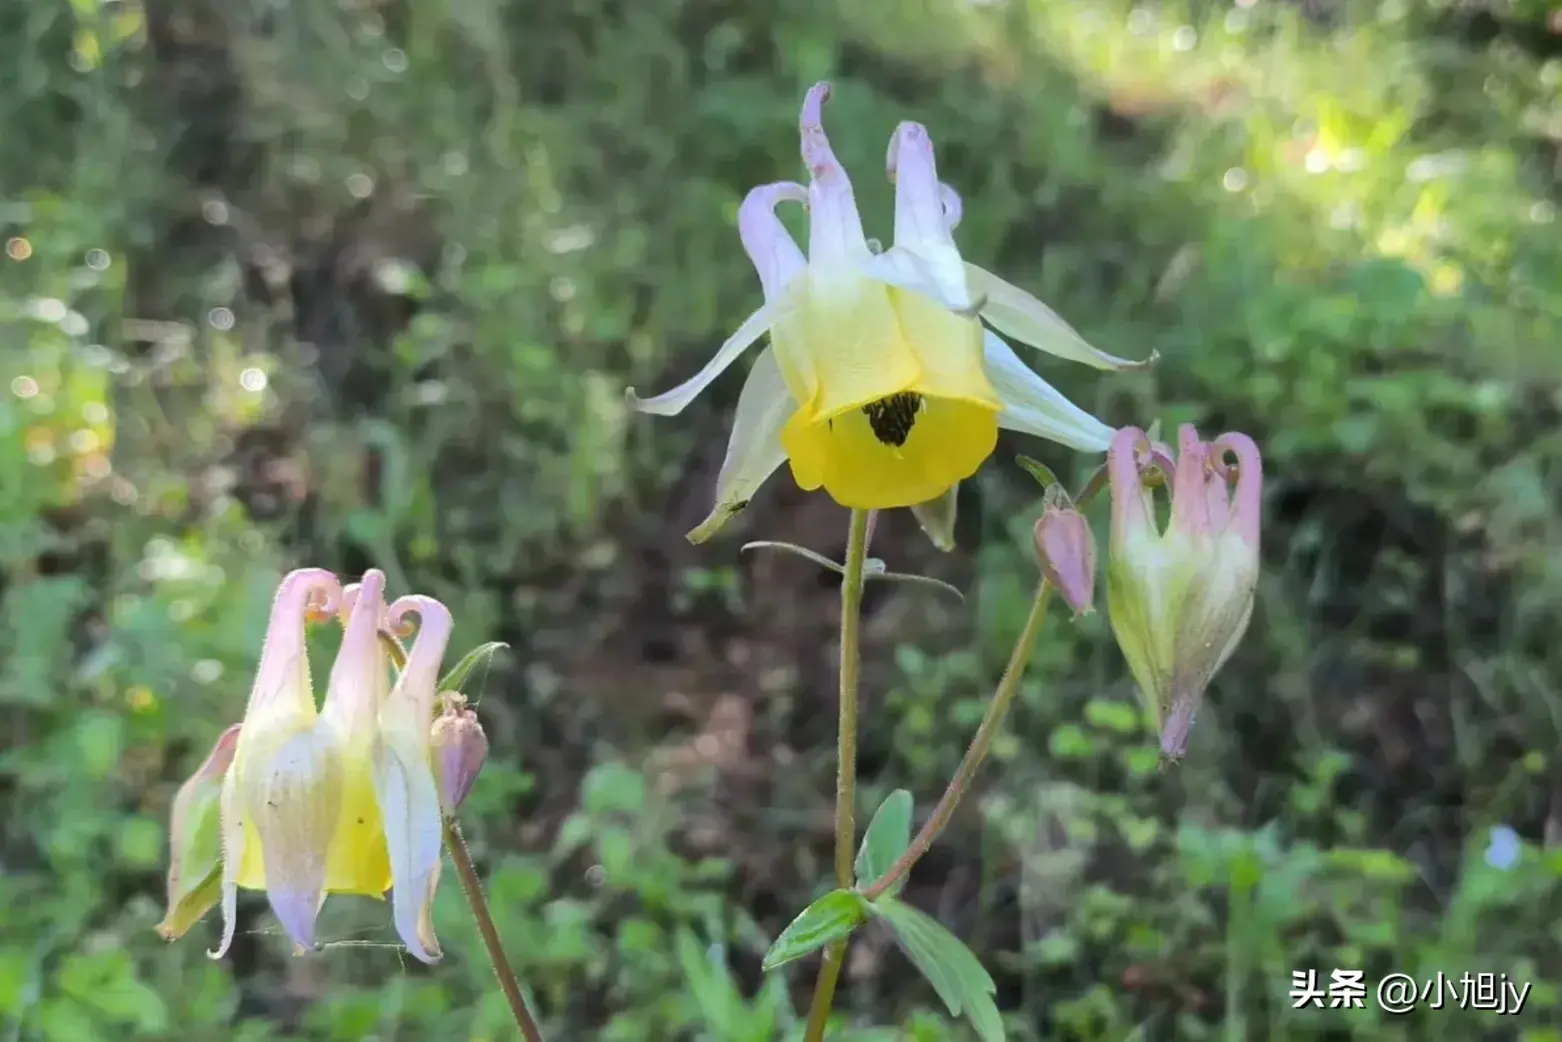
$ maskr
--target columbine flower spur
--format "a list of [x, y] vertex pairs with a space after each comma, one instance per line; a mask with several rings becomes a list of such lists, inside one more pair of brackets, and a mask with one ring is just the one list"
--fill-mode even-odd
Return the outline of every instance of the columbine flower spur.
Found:
[[[849, 178], [831, 149], [820, 118], [830, 88], [821, 82], [807, 92], [800, 119], [802, 156], [811, 177], [808, 186], [782, 181], [750, 191], [738, 215], [739, 237], [760, 278], [765, 300], [699, 372], [679, 387], [651, 399], [629, 398], [640, 411], [675, 416], [751, 345], [768, 333], [771, 343], [758, 355], [741, 392], [724, 463], [718, 478], [715, 509], [688, 537], [698, 543], [714, 534], [785, 460], [803, 490], [823, 488], [841, 504], [858, 509], [926, 508], [930, 514], [947, 513], [951, 488], [974, 473], [995, 448], [999, 427], [1037, 435], [1083, 451], [1104, 451], [1113, 431], [1071, 403], [1027, 367], [998, 333], [984, 328], [981, 320], [1046, 352], [1103, 369], [1123, 370], [1143, 365], [1098, 352], [1033, 296], [962, 259], [951, 235], [961, 216], [961, 200], [937, 178], [932, 142], [920, 123], [900, 123], [890, 141], [886, 170], [896, 185], [894, 243], [877, 253], [864, 234]], [[806, 257], [782, 225], [774, 209], [785, 200], [806, 204], [810, 219]]]
[[[452, 627], [449, 611], [431, 598], [410, 596], [384, 604], [385, 575], [372, 569], [359, 584], [344, 589], [329, 571], [302, 568], [287, 575], [279, 585], [244, 720], [224, 734], [209, 760], [182, 789], [174, 807], [169, 913], [159, 930], [170, 940], [180, 935], [220, 897], [225, 930], [214, 956], [225, 954], [235, 936], [238, 889], [264, 890], [282, 928], [301, 951], [316, 948], [315, 919], [327, 893], [361, 894], [381, 898], [390, 889], [394, 924], [411, 954], [428, 963], [441, 957], [428, 912], [440, 864], [443, 822], [430, 742], [438, 671]], [[306, 623], [338, 616], [345, 628], [322, 707], [316, 710], [306, 650]], [[419, 616], [418, 636], [393, 684], [385, 640], [403, 632], [409, 614]], [[208, 840], [214, 804], [221, 824], [220, 886], [201, 885], [218, 874]]]

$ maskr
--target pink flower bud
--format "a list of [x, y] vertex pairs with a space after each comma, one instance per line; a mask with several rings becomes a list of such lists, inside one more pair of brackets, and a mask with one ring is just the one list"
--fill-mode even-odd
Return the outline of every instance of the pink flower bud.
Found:
[[[1262, 466], [1257, 446], [1247, 435], [1230, 433], [1204, 443], [1190, 424], [1181, 426], [1175, 460], [1167, 447], [1151, 444], [1141, 429], [1125, 428], [1116, 434], [1107, 458], [1113, 509], [1108, 577], [1108, 613], [1117, 642], [1160, 727], [1163, 755], [1180, 758], [1207, 685], [1237, 646], [1251, 618], [1258, 575]], [[1159, 529], [1146, 479], [1155, 472], [1171, 486], [1171, 517], [1164, 533]], [[1234, 468], [1225, 460], [1229, 454], [1237, 460]]]
[[1087, 519], [1071, 505], [1049, 502], [1033, 528], [1034, 541], [1043, 575], [1058, 590], [1076, 617], [1094, 612], [1093, 603], [1096, 559], [1094, 537]]
[[487, 758], [489, 742], [475, 713], [467, 707], [465, 697], [453, 691], [442, 694], [443, 709], [432, 725], [431, 745], [442, 810], [448, 816], [453, 814], [468, 794]]

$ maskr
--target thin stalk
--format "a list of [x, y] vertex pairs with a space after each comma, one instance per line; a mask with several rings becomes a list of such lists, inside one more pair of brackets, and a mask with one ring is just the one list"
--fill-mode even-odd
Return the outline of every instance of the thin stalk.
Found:
[[524, 1039], [528, 1042], [544, 1042], [544, 1037], [520, 987], [518, 980], [503, 949], [502, 943], [481, 889], [481, 884], [471, 860], [470, 854], [458, 822], [450, 817], [445, 824], [445, 842], [501, 989]]
[[[1029, 612], [999, 683], [965, 755], [931, 815], [903, 853], [880, 878], [861, 891], [863, 897], [870, 901], [880, 897], [902, 879], [933, 844], [946, 826], [986, 757], [994, 737], [1015, 696], [1043, 622], [1052, 587], [1044, 578], [1039, 584]], [[1092, 473], [1074, 500], [1075, 507], [1082, 510], [1107, 484], [1107, 469], [1103, 464]]]
[[965, 755], [932, 813], [907, 848], [883, 875], [862, 891], [862, 896], [870, 902], [882, 895], [902, 879], [928, 850], [948, 823], [983, 762], [1006, 713], [1019, 689], [1020, 683], [1042, 625], [1052, 589], [1051, 584], [1043, 579], [1039, 584], [1028, 615], [999, 683]]
[[[871, 512], [854, 509], [851, 515], [841, 595], [839, 701], [834, 866], [837, 887], [848, 888], [854, 884], [855, 831], [854, 808], [855, 803], [861, 608]], [[822, 1042], [849, 938], [831, 945], [825, 952], [807, 1020], [805, 1042]]]
[[[481, 885], [459, 824], [453, 816], [444, 822], [444, 839], [497, 980], [525, 1042], [544, 1042], [544, 1037], [504, 951], [501, 940], [482, 892]], [[406, 667], [407, 652], [396, 635], [382, 630], [379, 635], [381, 644], [399, 671]]]

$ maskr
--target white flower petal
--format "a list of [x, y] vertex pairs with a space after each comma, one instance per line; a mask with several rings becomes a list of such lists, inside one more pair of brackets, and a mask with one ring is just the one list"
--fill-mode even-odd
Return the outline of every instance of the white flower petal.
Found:
[[951, 282], [941, 277], [940, 269], [921, 255], [898, 244], [881, 254], [870, 256], [860, 261], [858, 267], [865, 274], [878, 281], [925, 296], [951, 311], [974, 316], [971, 298], [963, 282]]
[[952, 235], [953, 222], [958, 223], [960, 208], [958, 196], [938, 181], [933, 145], [926, 130], [921, 124], [909, 121], [900, 123], [891, 138], [886, 161], [887, 175], [896, 184], [894, 246], [912, 252], [923, 262], [942, 292], [936, 296], [954, 301], [956, 310], [963, 310], [969, 303], [964, 266]]
[[281, 926], [298, 947], [306, 951], [316, 948], [314, 925], [325, 893], [327, 854], [340, 817], [343, 788], [342, 757], [332, 730], [323, 724], [300, 732], [274, 746], [276, 751], [238, 779], [238, 796], [245, 819], [252, 821], [260, 844], [269, 902]]
[[1005, 405], [997, 419], [1000, 427], [1042, 437], [1081, 451], [1102, 452], [1109, 448], [1114, 430], [1072, 403], [1025, 365], [1003, 339], [990, 331], [984, 331], [984, 360], [988, 376]]
[[791, 282], [806, 270], [808, 260], [774, 212], [780, 202], [789, 201], [807, 204], [808, 198], [807, 189], [794, 182], [779, 182], [756, 187], [748, 193], [739, 209], [738, 222], [740, 239], [758, 274], [766, 301], [776, 300]]
[[443, 820], [431, 756], [431, 730], [439, 669], [454, 624], [449, 610], [438, 601], [422, 595], [406, 595], [392, 604], [386, 613], [391, 629], [398, 629], [407, 612], [415, 612], [419, 618], [418, 634], [399, 678], [380, 713], [381, 741], [375, 753], [373, 773], [376, 798], [380, 805], [392, 878], [392, 911], [397, 930], [412, 956], [426, 963], [436, 963], [442, 956], [431, 927], [428, 906], [440, 863], [443, 835]]
[[436, 782], [428, 765], [426, 743], [419, 743], [413, 735], [399, 729], [386, 731], [375, 758], [374, 777], [377, 797], [380, 803], [393, 882], [392, 907], [394, 924], [409, 953], [426, 964], [438, 963], [442, 954], [432, 931], [428, 908], [440, 864], [443, 834]]
[[821, 82], [810, 88], [805, 97], [799, 120], [802, 158], [810, 174], [808, 190], [810, 216], [809, 261], [812, 268], [831, 268], [856, 263], [869, 252], [849, 177], [835, 155], [822, 125], [822, 107], [831, 94], [829, 84]]
[[1153, 352], [1147, 359], [1137, 362], [1107, 354], [1093, 347], [1052, 310], [1034, 296], [974, 264], [966, 263], [965, 268], [968, 288], [972, 298], [981, 303], [980, 316], [1000, 332], [1047, 353], [1104, 370], [1128, 370], [1142, 368], [1153, 363], [1157, 357]]
[[783, 380], [772, 349], [767, 347], [758, 357], [741, 391], [723, 464], [717, 480], [716, 503], [710, 515], [686, 537], [695, 544], [706, 541], [743, 508], [769, 476], [785, 462], [786, 454], [780, 443], [780, 432], [797, 407]]
[[334, 574], [322, 568], [308, 568], [292, 571], [282, 579], [276, 594], [243, 723], [237, 760], [244, 762], [248, 736], [280, 723], [290, 726], [299, 721], [310, 723], [317, 717], [305, 641], [305, 627], [310, 618], [335, 611], [343, 591]]
[[218, 946], [207, 953], [210, 958], [219, 959], [226, 954], [235, 936], [237, 921], [237, 879], [245, 855], [246, 841], [242, 815], [238, 803], [235, 773], [230, 769], [224, 778], [219, 802], [223, 857], [221, 888], [221, 908], [223, 919], [223, 931]]
[[632, 407], [641, 412], [666, 416], [678, 415], [707, 387], [749, 347], [769, 330], [774, 317], [771, 305], [768, 301], [746, 319], [739, 328], [721, 347], [716, 354], [702, 369], [686, 382], [662, 394], [649, 399], [640, 399], [632, 387], [627, 389], [626, 397]]
[[360, 583], [343, 592], [341, 612], [344, 628], [342, 640], [331, 670], [321, 716], [335, 731], [345, 751], [355, 758], [366, 755], [373, 744], [377, 718], [389, 687], [389, 666], [387, 654], [378, 634], [384, 613], [385, 574], [377, 569], [368, 569]]

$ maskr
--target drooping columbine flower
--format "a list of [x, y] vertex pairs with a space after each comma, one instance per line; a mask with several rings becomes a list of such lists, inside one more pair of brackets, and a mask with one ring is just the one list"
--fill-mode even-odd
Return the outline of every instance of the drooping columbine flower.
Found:
[[[1175, 462], [1166, 446], [1152, 445], [1142, 430], [1126, 427], [1115, 435], [1107, 458], [1113, 511], [1108, 568], [1108, 612], [1112, 628], [1132, 674], [1159, 722], [1163, 755], [1181, 757], [1205, 688], [1236, 647], [1250, 620], [1258, 574], [1262, 473], [1259, 450], [1248, 436], [1230, 432], [1206, 444], [1191, 425], [1181, 426]], [[1164, 532], [1159, 529], [1144, 471], [1158, 469], [1171, 486], [1171, 518]], [[1236, 456], [1235, 489], [1230, 489], [1231, 469], [1224, 457]]]
[[[897, 186], [894, 245], [876, 254], [863, 232], [850, 182], [828, 143], [820, 116], [830, 88], [821, 82], [808, 91], [801, 118], [802, 155], [811, 177], [809, 187], [786, 181], [754, 188], [739, 209], [739, 236], [759, 276], [766, 299], [698, 374], [682, 385], [648, 401], [629, 396], [639, 410], [675, 416], [757, 339], [770, 335], [741, 392], [712, 514], [688, 537], [703, 542], [743, 507], [772, 472], [789, 459], [795, 481], [807, 491], [822, 487], [844, 506], [867, 509], [919, 506], [928, 511], [993, 452], [999, 426], [1042, 436], [1084, 451], [1103, 451], [1111, 439], [1110, 429], [1072, 404], [1028, 369], [998, 335], [983, 328], [978, 317], [1046, 352], [1109, 370], [1142, 365], [1097, 352], [1036, 298], [961, 259], [951, 234], [962, 214], [958, 195], [938, 181], [931, 142], [920, 124], [902, 123], [891, 140], [887, 170]], [[806, 258], [773, 212], [782, 201], [806, 202], [810, 215], [809, 251]]]
[[221, 895], [222, 856], [219, 807], [224, 778], [233, 760], [240, 732], [240, 725], [234, 725], [222, 733], [205, 762], [181, 787], [172, 804], [170, 828], [170, 863], [167, 878], [167, 907], [165, 916], [155, 929], [166, 941], [176, 940], [215, 906]]
[[[288, 574], [279, 587], [248, 707], [227, 767], [214, 756], [180, 796], [209, 774], [222, 775], [221, 809], [223, 938], [213, 956], [225, 954], [234, 937], [238, 888], [265, 890], [279, 922], [300, 950], [315, 948], [314, 923], [327, 893], [361, 894], [381, 898], [390, 888], [395, 925], [410, 953], [426, 963], [440, 959], [428, 911], [439, 868], [441, 818], [428, 737], [439, 665], [452, 627], [448, 609], [427, 597], [403, 597], [386, 609], [383, 573], [371, 569], [359, 584], [342, 589], [329, 571], [305, 569]], [[339, 614], [344, 627], [342, 643], [332, 669], [324, 705], [316, 711], [305, 644], [305, 623]], [[421, 617], [418, 638], [393, 688], [384, 632], [401, 629], [403, 617], [413, 611]], [[203, 910], [185, 899], [193, 918], [169, 914], [165, 936], [185, 930]], [[176, 871], [183, 878], [198, 859], [179, 860], [179, 847], [169, 879], [172, 904]]]
[[[383, 610], [384, 574], [371, 570], [350, 597], [346, 597], [334, 576], [320, 568], [290, 572], [279, 587], [233, 763], [225, 781], [222, 801], [224, 934], [215, 956], [225, 953], [235, 933], [237, 888], [264, 889], [281, 926], [300, 949], [315, 948], [314, 921], [327, 891], [381, 896], [389, 883], [383, 831], [368, 772], [374, 744], [377, 704], [388, 684], [384, 652], [379, 643], [378, 626]], [[316, 711], [305, 644], [305, 621], [340, 610], [352, 611], [330, 679], [324, 709]]]

